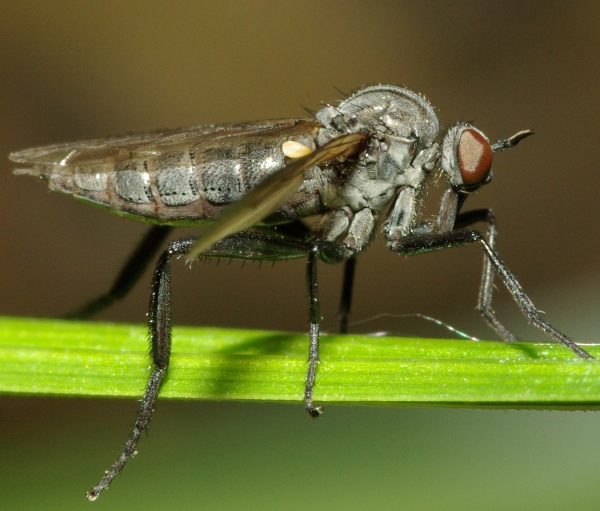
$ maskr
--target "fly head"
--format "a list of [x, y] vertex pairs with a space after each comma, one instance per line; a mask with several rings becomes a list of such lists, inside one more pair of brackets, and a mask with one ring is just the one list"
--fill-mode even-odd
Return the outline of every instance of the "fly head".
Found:
[[469, 193], [490, 182], [492, 177], [492, 158], [493, 150], [488, 138], [484, 133], [468, 123], [459, 123], [447, 131], [442, 143], [442, 169], [448, 176], [452, 187], [458, 192]]
[[458, 211], [467, 196], [481, 186], [490, 182], [492, 178], [492, 167], [493, 153], [514, 147], [523, 139], [533, 134], [532, 130], [524, 130], [506, 139], [500, 141], [492, 145], [484, 133], [469, 123], [459, 122], [447, 132], [443, 139], [442, 146], [441, 168], [448, 176], [450, 183], [450, 192], [457, 197]]

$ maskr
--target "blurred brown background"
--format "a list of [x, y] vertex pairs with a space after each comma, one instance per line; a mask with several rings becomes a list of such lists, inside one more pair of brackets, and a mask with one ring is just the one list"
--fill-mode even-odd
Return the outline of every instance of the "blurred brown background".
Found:
[[[536, 303], [557, 326], [584, 342], [600, 341], [599, 204], [598, 142], [600, 73], [600, 5], [596, 2], [385, 2], [185, 1], [112, 2], [0, 1], [0, 220], [1, 314], [56, 317], [106, 289], [145, 227], [48, 192], [42, 183], [13, 175], [5, 155], [16, 149], [130, 131], [244, 120], [305, 116], [302, 106], [313, 108], [359, 86], [376, 83], [404, 84], [427, 95], [438, 109], [442, 125], [471, 119], [495, 141], [530, 126], [537, 134], [514, 150], [497, 156], [493, 183], [469, 200], [470, 207], [493, 207], [499, 220], [499, 252]], [[98, 505], [136, 508], [206, 502], [206, 509], [299, 509], [322, 502], [329, 508], [357, 509], [369, 504], [378, 509], [431, 509], [507, 509], [500, 495], [512, 494], [512, 509], [590, 509], [598, 494], [590, 487], [600, 471], [600, 417], [589, 414], [378, 409], [330, 407], [324, 419], [311, 424], [298, 407], [162, 402], [142, 454]], [[136, 406], [131, 401], [0, 399], [1, 458], [11, 465], [14, 481], [0, 492], [0, 509], [30, 509], [44, 499], [46, 509], [84, 508], [80, 498], [108, 462], [125, 436]], [[361, 320], [382, 313], [432, 315], [482, 338], [494, 338], [474, 311], [481, 267], [480, 249], [472, 247], [406, 259], [387, 252], [380, 242], [360, 257], [352, 319]], [[184, 264], [174, 264], [174, 321], [179, 324], [306, 330], [304, 261], [274, 265], [196, 264], [191, 272]], [[144, 323], [148, 296], [149, 274], [125, 301], [102, 314], [99, 319]], [[319, 266], [325, 328], [334, 328], [342, 267]], [[447, 336], [447, 332], [424, 322], [394, 319], [369, 323], [361, 330], [387, 330], [412, 335]], [[498, 315], [521, 338], [541, 341], [503, 291], [496, 294]], [[208, 447], [221, 462], [238, 468], [216, 469]], [[438, 503], [427, 485], [437, 485], [445, 497]], [[162, 464], [168, 465], [169, 479], [160, 485]], [[317, 469], [308, 462], [317, 450]], [[290, 473], [276, 465], [285, 459]], [[277, 475], [277, 497], [270, 492]], [[176, 436], [184, 447], [169, 444]]]

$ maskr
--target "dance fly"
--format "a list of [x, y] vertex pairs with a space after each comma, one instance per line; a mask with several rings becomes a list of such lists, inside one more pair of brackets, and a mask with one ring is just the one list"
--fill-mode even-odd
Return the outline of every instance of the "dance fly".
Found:
[[[433, 107], [422, 95], [400, 86], [380, 85], [361, 88], [338, 104], [325, 106], [307, 119], [291, 119], [216, 125], [134, 134], [30, 149], [12, 153], [9, 158], [18, 165], [14, 173], [42, 178], [51, 188], [116, 214], [154, 225], [126, 264], [110, 290], [75, 313], [74, 317], [88, 317], [125, 295], [157, 253], [171, 227], [200, 225], [202, 234], [170, 242], [159, 255], [152, 281], [149, 323], [153, 369], [132, 431], [118, 459], [86, 496], [92, 501], [107, 488], [136, 450], [141, 433], [147, 428], [169, 363], [171, 344], [171, 310], [170, 259], [175, 256], [273, 261], [307, 257], [308, 313], [308, 364], [303, 401], [310, 416], [319, 416], [323, 410], [313, 399], [319, 355], [319, 327], [321, 319], [317, 289], [317, 261], [345, 264], [340, 314], [340, 331], [346, 332], [356, 258], [381, 230], [389, 249], [405, 256], [476, 243], [483, 249], [484, 261], [477, 307], [486, 322], [505, 342], [516, 339], [496, 317], [492, 305], [493, 280], [497, 275], [526, 319], [554, 340], [584, 359], [594, 358], [567, 336], [544, 320], [518, 282], [499, 257], [495, 248], [496, 229], [493, 211], [486, 209], [462, 211], [467, 196], [491, 180], [493, 154], [511, 148], [533, 133], [528, 129], [492, 144], [484, 133], [469, 123], [460, 122], [448, 129], [438, 143], [439, 123]], [[419, 206], [429, 181], [441, 174], [447, 183], [435, 219], [422, 219]], [[478, 222], [486, 226], [483, 233], [471, 228]]]

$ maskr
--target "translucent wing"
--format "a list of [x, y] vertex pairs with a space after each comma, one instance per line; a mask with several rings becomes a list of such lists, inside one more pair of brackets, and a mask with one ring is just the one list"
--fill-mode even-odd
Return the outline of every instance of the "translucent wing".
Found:
[[319, 123], [310, 120], [284, 119], [183, 128], [130, 134], [70, 143], [59, 144], [29, 149], [12, 153], [9, 157], [11, 161], [30, 167], [28, 168], [16, 168], [15, 174], [39, 174], [56, 167], [68, 168], [72, 166], [83, 167], [90, 167], [90, 172], [93, 166], [112, 164], [130, 159], [171, 153], [179, 148], [191, 148], [199, 144], [221, 142], [226, 146], [233, 139], [238, 140], [245, 137], [259, 137], [263, 134], [279, 132], [308, 132], [319, 127]]
[[303, 181], [305, 172], [311, 167], [335, 158], [344, 157], [357, 153], [362, 147], [368, 135], [360, 133], [354, 133], [339, 137], [333, 140], [309, 154], [292, 162], [267, 178], [241, 199], [227, 207], [217, 221], [208, 226], [188, 254], [190, 258], [196, 257], [220, 240], [254, 225], [279, 208], [297, 189]]

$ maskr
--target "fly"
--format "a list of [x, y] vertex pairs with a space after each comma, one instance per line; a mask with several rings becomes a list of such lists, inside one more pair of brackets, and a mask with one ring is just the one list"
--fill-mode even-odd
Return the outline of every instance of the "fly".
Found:
[[[315, 418], [323, 412], [313, 399], [319, 352], [319, 326], [321, 318], [317, 288], [317, 261], [345, 264], [340, 313], [340, 331], [347, 331], [356, 258], [381, 229], [389, 249], [405, 256], [476, 243], [485, 253], [477, 308], [491, 328], [506, 342], [516, 339], [496, 317], [492, 305], [493, 278], [497, 275], [529, 322], [583, 359], [594, 358], [571, 339], [545, 321], [495, 250], [496, 230], [494, 214], [489, 208], [460, 212], [467, 196], [492, 179], [492, 154], [512, 148], [533, 132], [527, 129], [491, 145], [485, 134], [469, 123], [459, 122], [445, 133], [438, 145], [439, 123], [432, 105], [420, 94], [403, 87], [379, 85], [362, 88], [335, 106], [328, 105], [315, 113], [313, 119], [292, 119], [219, 125], [160, 131], [35, 148], [10, 154], [10, 159], [18, 165], [14, 173], [36, 176], [48, 182], [49, 187], [114, 213], [154, 225], [127, 262], [110, 290], [75, 313], [75, 317], [88, 317], [126, 294], [158, 251], [170, 227], [206, 224], [201, 236], [175, 240], [159, 255], [151, 286], [149, 324], [153, 369], [132, 431], [118, 459], [86, 496], [92, 501], [105, 490], [135, 452], [141, 433], [147, 428], [169, 363], [171, 344], [171, 308], [170, 259], [175, 256], [279, 261], [307, 257], [308, 313], [310, 323], [308, 368], [303, 398], [308, 413]], [[428, 181], [441, 172], [448, 182], [435, 220], [423, 220], [419, 214], [419, 206]], [[478, 222], [487, 226], [485, 234], [469, 228]], [[308, 217], [318, 217], [316, 224], [307, 221]]]

